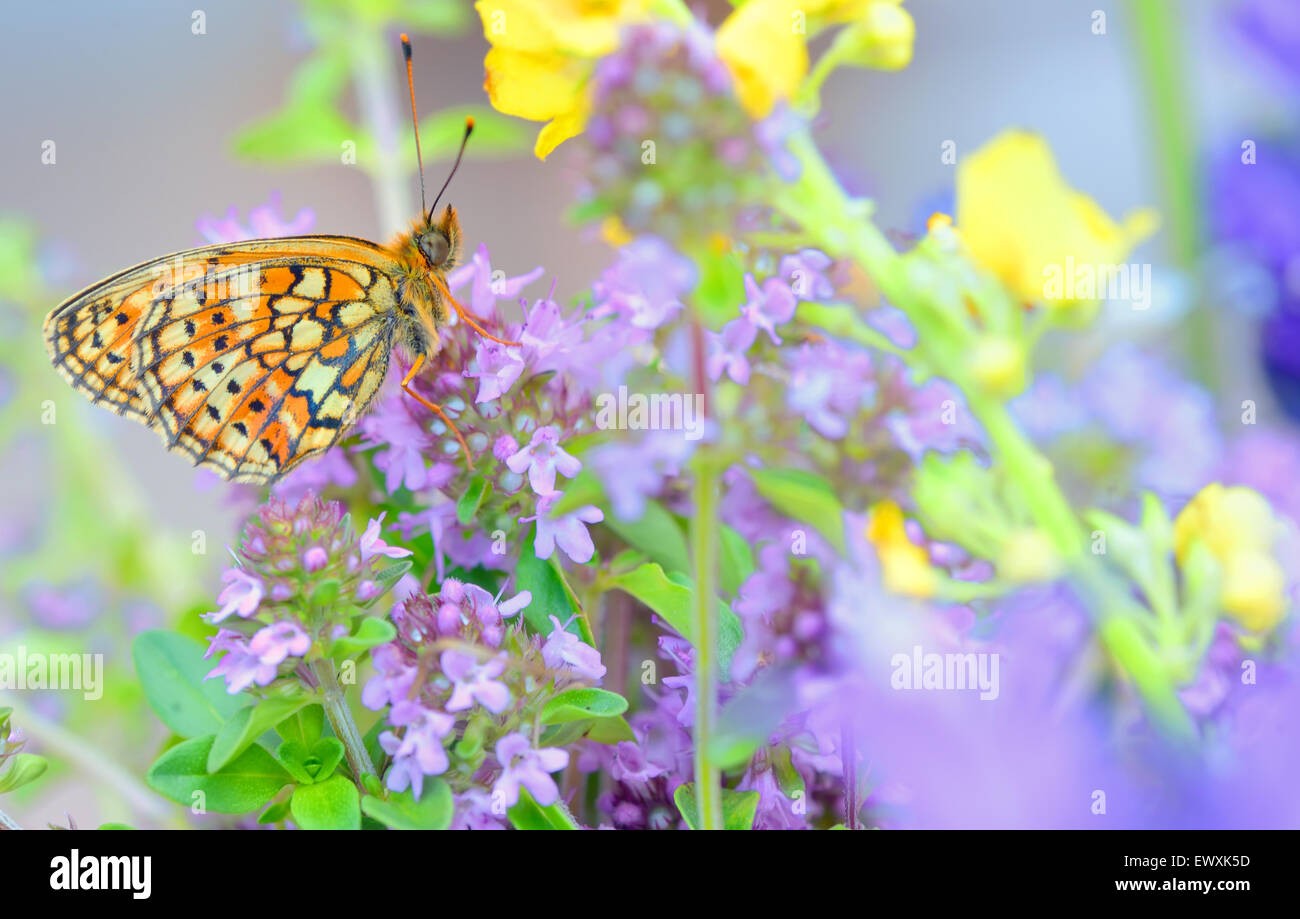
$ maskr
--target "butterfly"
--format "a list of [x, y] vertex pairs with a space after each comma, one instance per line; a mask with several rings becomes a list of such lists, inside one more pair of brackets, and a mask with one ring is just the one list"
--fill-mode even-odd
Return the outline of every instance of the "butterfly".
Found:
[[[479, 334], [508, 347], [521, 344], [490, 334], [459, 306], [448, 289], [445, 276], [461, 258], [461, 229], [456, 210], [450, 204], [438, 215], [437, 205], [455, 173], [474, 127], [469, 118], [454, 166], [430, 208], [425, 209], [423, 169], [420, 161], [421, 216], [386, 246], [350, 236], [314, 235], [245, 241], [185, 250], [137, 265], [94, 284], [59, 305], [46, 318], [43, 329], [48, 355], [63, 378], [95, 403], [154, 428], [168, 448], [234, 482], [269, 483], [338, 442], [371, 405], [383, 384], [395, 346], [411, 358], [400, 388], [445, 421], [472, 467], [471, 450], [444, 410], [410, 387], [412, 379], [440, 347], [440, 331], [450, 322], [449, 308]], [[409, 38], [402, 37], [419, 163], [419, 142]]]

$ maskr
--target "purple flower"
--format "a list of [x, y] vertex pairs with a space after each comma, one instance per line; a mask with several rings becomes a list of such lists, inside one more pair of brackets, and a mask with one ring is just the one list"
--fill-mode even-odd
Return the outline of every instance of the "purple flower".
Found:
[[706, 370], [711, 381], [717, 381], [724, 373], [739, 385], [747, 385], [750, 375], [750, 366], [745, 355], [756, 339], [757, 327], [745, 318], [739, 318], [727, 322], [720, 333], [707, 332], [709, 351], [706, 363]]
[[751, 324], [755, 330], [755, 336], [759, 330], [766, 332], [774, 345], [781, 345], [781, 340], [775, 330], [775, 325], [787, 322], [794, 317], [797, 305], [796, 297], [789, 285], [779, 278], [772, 277], [765, 280], [761, 289], [751, 274], [746, 274], [744, 281], [747, 299], [741, 307], [742, 320]]
[[286, 620], [269, 625], [259, 630], [248, 643], [248, 648], [251, 653], [257, 656], [261, 663], [276, 666], [290, 656], [303, 656], [311, 646], [311, 639], [298, 623]]
[[550, 511], [563, 495], [562, 491], [542, 496], [538, 503], [538, 516], [529, 518], [522, 518], [523, 523], [529, 520], [536, 520], [536, 531], [534, 541], [534, 551], [537, 558], [548, 559], [553, 553], [557, 543], [562, 551], [575, 563], [584, 564], [594, 556], [595, 547], [585, 525], [601, 522], [604, 518], [603, 510], [593, 505], [587, 505], [569, 513], [555, 517], [550, 516]]
[[599, 684], [606, 672], [598, 650], [580, 640], [578, 636], [566, 630], [557, 617], [553, 615], [549, 617], [554, 627], [542, 649], [543, 659], [547, 667], [556, 670], [566, 670], [577, 679]]
[[572, 479], [582, 468], [582, 463], [558, 445], [559, 432], [556, 427], [548, 425], [537, 429], [533, 434], [530, 443], [507, 459], [506, 464], [511, 471], [520, 474], [527, 472], [530, 485], [537, 494], [545, 496], [555, 493], [556, 472]]
[[268, 203], [254, 208], [249, 212], [249, 229], [239, 224], [236, 207], [231, 206], [224, 219], [205, 215], [197, 221], [197, 230], [211, 243], [225, 243], [264, 238], [292, 236], [304, 233], [313, 226], [315, 218], [314, 212], [308, 208], [301, 209], [289, 222], [282, 221], [278, 215], [281, 204], [281, 194], [277, 191], [271, 193]]
[[544, 268], [540, 265], [526, 274], [512, 278], [506, 278], [503, 272], [496, 272], [502, 276], [495, 279], [486, 245], [482, 243], [471, 258], [470, 262], [451, 271], [447, 277], [448, 288], [454, 293], [469, 280], [471, 284], [471, 292], [467, 306], [471, 312], [481, 317], [494, 317], [496, 299], [516, 299], [525, 287], [543, 274]]
[[1234, 23], [1239, 32], [1254, 49], [1262, 52], [1296, 84], [1300, 86], [1300, 14], [1292, 0], [1245, 0], [1236, 4], [1232, 11]]
[[491, 796], [481, 788], [471, 788], [455, 796], [455, 809], [450, 829], [455, 830], [505, 830], [505, 825], [493, 814]]
[[449, 767], [449, 761], [441, 740], [454, 730], [455, 717], [425, 707], [411, 700], [403, 700], [393, 705], [388, 720], [391, 725], [406, 728], [401, 738], [391, 731], [382, 732], [378, 738], [381, 748], [394, 759], [386, 777], [386, 787], [399, 793], [410, 787], [416, 801], [422, 794], [424, 776], [441, 774]]
[[359, 542], [361, 560], [363, 564], [380, 555], [396, 559], [404, 558], [413, 555], [412, 551], [404, 548], [387, 545], [380, 536], [380, 530], [386, 511], [377, 518], [370, 520]]
[[787, 141], [790, 136], [803, 128], [805, 122], [782, 102], [773, 111], [771, 115], [754, 125], [754, 134], [757, 142], [767, 155], [774, 170], [780, 178], [787, 182], [791, 182], [798, 178], [801, 172], [801, 165], [798, 158], [787, 149]]
[[225, 652], [217, 666], [206, 675], [205, 679], [221, 676], [226, 680], [228, 693], [234, 695], [255, 683], [262, 686], [268, 685], [276, 678], [278, 669], [277, 664], [264, 662], [258, 655], [251, 652], [247, 638], [234, 631], [222, 628], [212, 639], [208, 650], [204, 655], [206, 660], [219, 652]]
[[453, 682], [453, 692], [446, 706], [447, 711], [452, 712], [468, 709], [476, 702], [494, 714], [501, 714], [509, 705], [511, 697], [507, 685], [495, 679], [505, 670], [505, 657], [499, 656], [485, 663], [480, 663], [474, 656], [451, 650], [443, 651], [440, 662], [443, 674]]
[[525, 367], [519, 348], [505, 346], [487, 339], [482, 339], [477, 343], [476, 364], [479, 369], [465, 372], [465, 376], [479, 380], [479, 390], [475, 400], [476, 404], [491, 401], [499, 398], [505, 394], [520, 376]]
[[569, 752], [556, 748], [532, 749], [528, 739], [521, 733], [516, 732], [502, 737], [498, 742], [495, 749], [496, 758], [503, 770], [493, 786], [494, 795], [500, 794], [507, 807], [518, 803], [521, 786], [529, 791], [535, 801], [541, 806], [545, 807], [555, 803], [559, 798], [559, 789], [550, 774], [566, 767], [569, 761]]
[[800, 300], [813, 301], [823, 301], [831, 299], [834, 295], [834, 286], [824, 273], [832, 264], [831, 257], [815, 249], [805, 249], [795, 254], [783, 256], [779, 264], [779, 276], [787, 281], [793, 294]]
[[678, 253], [665, 241], [655, 236], [641, 236], [619, 249], [618, 262], [605, 272], [594, 288], [595, 296], [626, 317], [633, 327], [644, 329], [657, 329], [683, 306], [679, 298], [696, 284], [696, 271], [691, 261]]
[[408, 663], [399, 645], [394, 642], [376, 647], [372, 654], [372, 661], [377, 672], [367, 683], [363, 689], [361, 698], [363, 706], [372, 710], [380, 710], [388, 705], [397, 703], [408, 697], [418, 671], [416, 667]]
[[590, 453], [591, 466], [600, 478], [611, 501], [613, 512], [619, 517], [629, 521], [638, 520], [644, 512], [646, 499], [661, 492], [665, 477], [676, 476], [693, 449], [692, 443], [675, 432], [657, 432], [651, 431], [635, 442], [619, 442], [602, 445]]
[[308, 492], [319, 494], [329, 487], [351, 488], [358, 481], [358, 474], [342, 448], [333, 447], [314, 459], [303, 462], [272, 487], [272, 492], [287, 503], [296, 504]]
[[219, 593], [218, 600], [222, 608], [206, 615], [205, 620], [212, 623], [219, 623], [235, 613], [242, 618], [248, 618], [254, 614], [264, 596], [264, 586], [260, 579], [247, 573], [241, 568], [230, 568], [223, 571], [222, 580], [228, 585]]
[[408, 397], [393, 389], [389, 394], [381, 398], [376, 406], [360, 420], [364, 447], [384, 447], [374, 457], [375, 466], [385, 472], [385, 488], [391, 495], [403, 486], [412, 491], [418, 491], [430, 486], [432, 477], [424, 455], [433, 443], [432, 438], [420, 423], [411, 414]]
[[790, 382], [786, 391], [787, 402], [792, 409], [805, 418], [810, 426], [824, 437], [837, 440], [843, 438], [860, 412], [875, 400], [877, 388], [874, 378], [871, 358], [864, 351], [843, 347], [829, 341], [817, 344], [806, 344], [783, 356], [790, 371]]

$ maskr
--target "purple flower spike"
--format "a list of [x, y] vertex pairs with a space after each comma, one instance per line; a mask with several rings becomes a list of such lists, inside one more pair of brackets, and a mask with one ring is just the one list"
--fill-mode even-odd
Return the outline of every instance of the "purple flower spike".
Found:
[[535, 431], [529, 444], [506, 460], [508, 468], [519, 475], [527, 471], [530, 485], [538, 495], [545, 496], [555, 493], [556, 472], [572, 479], [582, 468], [582, 463], [558, 445], [559, 432], [555, 427], [547, 425]]
[[359, 542], [361, 560], [363, 564], [373, 558], [381, 555], [396, 559], [404, 558], [413, 555], [411, 550], [387, 545], [380, 536], [380, 530], [386, 511], [377, 518], [370, 520]]
[[230, 568], [223, 573], [222, 579], [227, 585], [218, 596], [218, 602], [222, 604], [221, 609], [208, 614], [206, 618], [209, 623], [220, 623], [234, 613], [243, 618], [248, 618], [255, 612], [264, 596], [264, 588], [261, 580], [239, 568]]
[[496, 746], [495, 755], [503, 770], [493, 787], [494, 794], [501, 794], [506, 806], [514, 806], [518, 801], [521, 787], [526, 788], [539, 805], [545, 807], [555, 803], [559, 798], [559, 789], [550, 774], [566, 767], [569, 761], [569, 752], [556, 748], [532, 749], [528, 740], [522, 733], [517, 732], [501, 737]]
[[440, 661], [442, 671], [453, 683], [453, 693], [446, 705], [447, 712], [465, 711], [476, 702], [494, 714], [499, 714], [507, 708], [511, 699], [510, 693], [505, 684], [495, 679], [505, 670], [505, 661], [501, 656], [481, 664], [474, 656], [453, 650], [443, 651]]
[[556, 517], [549, 516], [550, 510], [562, 496], [564, 492], [557, 492], [540, 498], [538, 504], [538, 515], [534, 518], [523, 518], [524, 522], [536, 519], [536, 532], [534, 542], [535, 556], [540, 559], [550, 558], [557, 544], [573, 562], [580, 564], [587, 563], [594, 555], [595, 547], [585, 525], [599, 522], [604, 519], [603, 510], [593, 505], [587, 505], [567, 514]]

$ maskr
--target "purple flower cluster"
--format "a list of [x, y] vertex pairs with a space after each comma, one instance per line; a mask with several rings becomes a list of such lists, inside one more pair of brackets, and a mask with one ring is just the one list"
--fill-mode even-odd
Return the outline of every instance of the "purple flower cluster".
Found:
[[384, 570], [395, 560], [411, 555], [410, 550], [387, 545], [380, 535], [383, 516], [371, 521], [359, 538], [339, 505], [308, 494], [292, 506], [275, 497], [260, 508], [246, 527], [237, 557], [240, 565], [223, 572], [224, 586], [218, 597], [220, 608], [205, 617], [220, 627], [205, 656], [224, 655], [209, 676], [222, 676], [232, 695], [253, 686], [266, 686], [301, 663], [316, 642], [322, 645], [349, 630], [349, 618], [379, 598], [400, 572]]

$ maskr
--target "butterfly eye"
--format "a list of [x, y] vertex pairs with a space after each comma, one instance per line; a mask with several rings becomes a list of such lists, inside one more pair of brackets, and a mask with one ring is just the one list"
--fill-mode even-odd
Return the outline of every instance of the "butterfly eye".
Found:
[[420, 241], [420, 247], [426, 259], [432, 267], [438, 267], [446, 261], [449, 253], [449, 240], [440, 233], [434, 232], [424, 236]]

